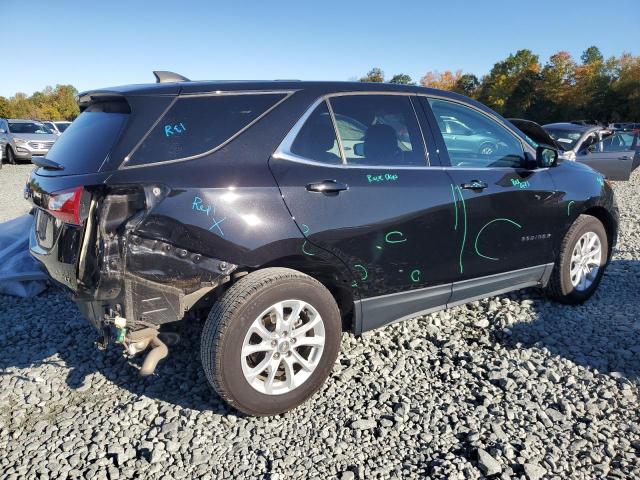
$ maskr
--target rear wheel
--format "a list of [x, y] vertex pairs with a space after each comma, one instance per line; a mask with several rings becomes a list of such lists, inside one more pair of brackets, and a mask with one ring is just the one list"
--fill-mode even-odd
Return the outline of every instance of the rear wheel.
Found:
[[207, 379], [216, 392], [228, 403], [242, 412], [253, 415], [270, 415], [284, 412], [301, 404], [320, 388], [331, 371], [339, 350], [341, 331], [341, 318], [335, 301], [327, 289], [313, 278], [294, 270], [279, 268], [269, 268], [246, 275], [230, 288], [212, 310], [203, 329], [201, 344], [201, 359]]
[[574, 304], [582, 303], [593, 295], [601, 280], [608, 260], [608, 239], [604, 226], [597, 218], [587, 215], [580, 215], [571, 227], [565, 236], [547, 288], [547, 293], [553, 298], [563, 303]]

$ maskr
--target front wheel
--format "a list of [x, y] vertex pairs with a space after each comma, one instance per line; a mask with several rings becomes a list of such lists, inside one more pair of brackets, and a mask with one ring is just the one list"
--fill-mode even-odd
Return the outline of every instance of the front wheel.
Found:
[[604, 226], [597, 218], [587, 215], [580, 215], [566, 234], [561, 246], [559, 256], [555, 263], [554, 268], [547, 289], [548, 295], [554, 299], [566, 304], [579, 304], [590, 298], [598, 287], [608, 260], [608, 238]]
[[230, 405], [249, 415], [272, 415], [287, 411], [301, 404], [320, 388], [331, 371], [339, 350], [341, 334], [341, 317], [335, 301], [327, 289], [315, 279], [294, 270], [282, 268], [266, 268], [246, 275], [231, 287], [214, 307], [209, 315], [203, 330], [201, 342], [201, 359], [206, 376], [213, 389]]
[[16, 164], [15, 154], [13, 152], [12, 148], [8, 146], [6, 148], [6, 153], [7, 163], [14, 165]]

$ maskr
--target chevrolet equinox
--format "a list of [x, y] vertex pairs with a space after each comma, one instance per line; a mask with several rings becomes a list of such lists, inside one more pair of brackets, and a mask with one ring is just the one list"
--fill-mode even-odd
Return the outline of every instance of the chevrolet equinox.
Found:
[[588, 299], [598, 286], [617, 238], [618, 215], [612, 190], [601, 174], [580, 163], [560, 161], [550, 139], [526, 133], [480, 103], [454, 93], [420, 87], [385, 84], [286, 81], [192, 82], [171, 72], [156, 72], [157, 83], [87, 91], [77, 97], [82, 112], [44, 157], [38, 159], [25, 191], [36, 208], [29, 248], [57, 284], [67, 290], [100, 335], [100, 346], [115, 341], [131, 356], [148, 349], [140, 374], [153, 374], [159, 360], [167, 356], [166, 324], [207, 315], [201, 338], [201, 361], [208, 381], [221, 398], [240, 411], [254, 415], [280, 414], [302, 403], [324, 384], [336, 359], [343, 330], [359, 334], [391, 323], [525, 287], [542, 287], [556, 301], [574, 305]]

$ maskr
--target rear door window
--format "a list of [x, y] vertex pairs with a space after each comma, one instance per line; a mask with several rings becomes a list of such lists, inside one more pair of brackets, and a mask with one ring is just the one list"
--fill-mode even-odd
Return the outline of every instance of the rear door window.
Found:
[[153, 128], [140, 145], [131, 155], [127, 165], [136, 165], [187, 159], [209, 153], [222, 146], [248, 127], [286, 97], [286, 93], [274, 93], [272, 94], [230, 94], [205, 96], [179, 97]]
[[427, 163], [423, 137], [410, 98], [403, 95], [384, 95], [368, 94], [366, 95], [350, 95], [331, 97], [330, 103], [334, 113], [347, 164], [356, 165], [423, 166]]

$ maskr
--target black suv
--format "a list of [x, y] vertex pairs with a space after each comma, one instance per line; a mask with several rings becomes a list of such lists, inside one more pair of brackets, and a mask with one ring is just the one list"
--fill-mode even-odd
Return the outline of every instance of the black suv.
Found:
[[[243, 412], [258, 415], [281, 413], [303, 402], [319, 388], [334, 366], [343, 330], [358, 334], [396, 321], [524, 287], [541, 286], [557, 301], [576, 304], [589, 298], [599, 284], [617, 236], [618, 218], [612, 190], [599, 173], [574, 162], [558, 162], [557, 153], [481, 104], [457, 94], [418, 87], [383, 84], [284, 81], [219, 82], [162, 81], [158, 83], [89, 91], [78, 96], [82, 113], [44, 158], [39, 159], [25, 191], [36, 207], [30, 242], [32, 254], [44, 264], [53, 279], [71, 292], [80, 309], [102, 335], [100, 345], [114, 339], [131, 355], [150, 348], [140, 373], [150, 375], [167, 352], [163, 326], [204, 312], [208, 315], [201, 339], [201, 359], [208, 381], [223, 399]], [[444, 120], [461, 122], [480, 143], [443, 133]]]

